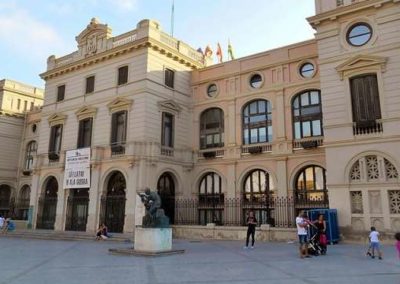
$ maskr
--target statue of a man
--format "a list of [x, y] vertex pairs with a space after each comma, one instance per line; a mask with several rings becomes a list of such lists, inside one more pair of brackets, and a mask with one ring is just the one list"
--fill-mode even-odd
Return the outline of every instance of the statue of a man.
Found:
[[138, 193], [146, 209], [146, 213], [142, 221], [142, 226], [147, 228], [158, 227], [163, 227], [161, 228], [169, 227], [169, 220], [167, 216], [165, 216], [164, 212], [161, 208], [161, 199], [159, 195], [156, 191], [152, 191], [148, 188], [146, 188], [144, 193]]
[[161, 199], [157, 192], [153, 191], [152, 192], [149, 188], [145, 188], [145, 193], [147, 197], [147, 207], [145, 203], [146, 208], [150, 215], [154, 218], [157, 211], [157, 209], [161, 208]]

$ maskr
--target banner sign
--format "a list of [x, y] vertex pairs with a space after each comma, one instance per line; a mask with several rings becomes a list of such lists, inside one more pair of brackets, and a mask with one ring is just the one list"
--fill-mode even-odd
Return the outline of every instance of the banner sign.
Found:
[[80, 148], [82, 149], [70, 150], [66, 152], [65, 166], [64, 177], [64, 182], [63, 187], [64, 189], [69, 188], [90, 188], [90, 148]]

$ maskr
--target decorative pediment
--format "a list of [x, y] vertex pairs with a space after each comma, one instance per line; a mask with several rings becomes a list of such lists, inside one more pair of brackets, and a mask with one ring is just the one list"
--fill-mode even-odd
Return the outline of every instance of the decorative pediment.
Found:
[[161, 111], [171, 112], [175, 114], [179, 113], [182, 109], [179, 105], [179, 104], [172, 100], [167, 100], [163, 101], [160, 101], [157, 103], [160, 110]]
[[65, 120], [67, 119], [67, 115], [61, 114], [52, 114], [48, 119], [49, 125], [51, 126], [60, 124], [64, 124]]
[[369, 68], [372, 66], [376, 66], [380, 68], [382, 72], [386, 72], [386, 68], [387, 58], [385, 57], [366, 55], [358, 55], [356, 56], [351, 58], [336, 67], [341, 79], [342, 81], [346, 74], [350, 73], [355, 70], [361, 70], [365, 68]]
[[89, 24], [76, 38], [81, 55], [88, 55], [97, 54], [98, 50], [102, 50], [106, 49], [107, 39], [111, 37], [111, 28], [108, 27], [108, 25], [99, 23], [98, 19], [92, 18]]
[[89, 106], [84, 106], [75, 112], [75, 113], [79, 121], [80, 120], [87, 118], [95, 116], [97, 112], [97, 108]]
[[107, 105], [111, 113], [118, 112], [116, 111], [126, 110], [128, 111], [133, 103], [133, 100], [120, 97], [115, 99], [109, 103]]

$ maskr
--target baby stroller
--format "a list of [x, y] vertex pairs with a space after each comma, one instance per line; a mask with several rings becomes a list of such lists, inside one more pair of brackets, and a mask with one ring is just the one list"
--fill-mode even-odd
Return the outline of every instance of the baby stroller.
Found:
[[310, 229], [309, 232], [309, 236], [311, 236], [309, 241], [308, 248], [308, 253], [311, 255], [317, 256], [325, 253], [323, 249], [319, 243], [318, 234], [318, 232], [312, 232], [315, 231]]

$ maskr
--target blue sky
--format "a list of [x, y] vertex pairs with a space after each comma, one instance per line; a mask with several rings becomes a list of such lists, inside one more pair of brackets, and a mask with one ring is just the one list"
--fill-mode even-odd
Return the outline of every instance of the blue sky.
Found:
[[[47, 56], [54, 54], [58, 57], [76, 50], [75, 36], [83, 30], [93, 17], [98, 17], [102, 23], [107, 23], [111, 28], [114, 36], [134, 29], [139, 21], [146, 18], [158, 20], [163, 30], [169, 33], [171, 20], [171, 0], [67, 0], [0, 0], [0, 79], [5, 78], [12, 79], [43, 87], [44, 83], [37, 74], [45, 72]], [[200, 1], [186, 0], [175, 0], [175, 13], [174, 36], [195, 48], [204, 47], [209, 43], [215, 51], [219, 41], [226, 57], [228, 37], [234, 49], [236, 57], [241, 57], [312, 38], [314, 31], [308, 24], [305, 18], [314, 15], [314, 0], [204, 0]]]

